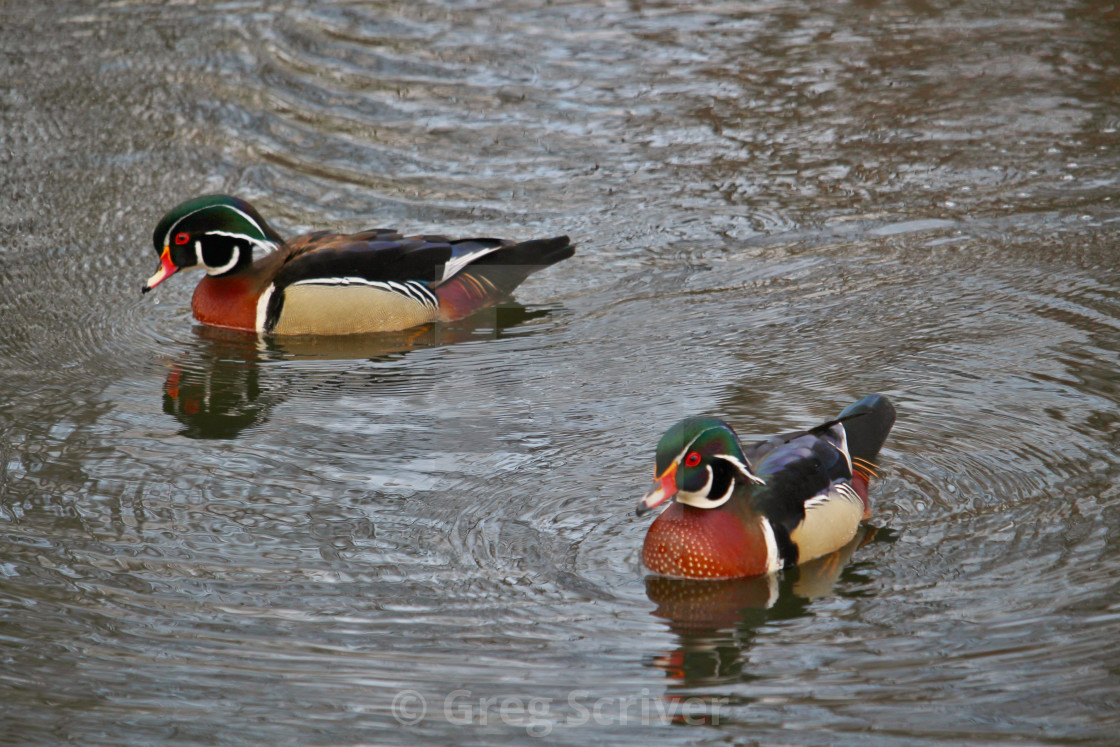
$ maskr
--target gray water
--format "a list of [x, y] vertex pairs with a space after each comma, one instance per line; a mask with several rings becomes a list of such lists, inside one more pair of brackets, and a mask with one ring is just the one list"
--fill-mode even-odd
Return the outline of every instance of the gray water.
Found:
[[[1118, 362], [1120, 355], [1120, 15], [1110, 3], [766, 2], [114, 2], [0, 3], [0, 742], [15, 744], [350, 744], [481, 743], [1114, 744], [1120, 732]], [[462, 324], [379, 338], [277, 342], [201, 330], [188, 311], [195, 276], [177, 276], [143, 299], [138, 288], [157, 266], [149, 234], [164, 211], [182, 199], [216, 190], [248, 197], [282, 232], [392, 225], [404, 230], [528, 238], [568, 232], [580, 245], [575, 258], [531, 277], [509, 306]], [[872, 492], [876, 513], [860, 547], [773, 579], [698, 585], [645, 577], [638, 556], [648, 520], [634, 517], [662, 431], [685, 414], [718, 413], [749, 437], [813, 424], [869, 391], [889, 394], [900, 412]]]

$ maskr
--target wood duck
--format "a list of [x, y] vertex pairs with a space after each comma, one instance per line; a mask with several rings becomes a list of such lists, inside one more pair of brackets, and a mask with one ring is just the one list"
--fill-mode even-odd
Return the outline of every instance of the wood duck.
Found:
[[639, 516], [669, 501], [669, 506], [649, 528], [642, 551], [643, 564], [654, 573], [677, 578], [720, 579], [753, 576], [791, 567], [842, 548], [853, 538], [861, 522], [871, 516], [867, 485], [875, 469], [874, 461], [895, 420], [894, 406], [883, 395], [870, 395], [847, 407], [837, 418], [810, 429], [783, 434], [743, 448], [730, 425], [714, 417], [689, 417], [674, 425], [659, 441], [656, 455], [655, 488], [638, 503]]
[[[375, 229], [347, 235], [323, 231], [301, 235], [286, 242], [247, 201], [225, 195], [210, 195], [188, 200], [167, 213], [155, 228], [153, 242], [162, 265], [141, 290], [147, 293], [180, 269], [203, 267], [207, 274], [198, 284], [191, 303], [195, 318], [205, 325], [280, 335], [327, 335], [396, 331], [428, 323], [459, 320], [505, 297], [532, 272], [572, 256], [575, 251], [567, 236], [516, 243], [494, 238], [448, 239], [438, 235], [405, 237], [391, 229]], [[252, 255], [254, 247], [268, 252], [254, 262]]]

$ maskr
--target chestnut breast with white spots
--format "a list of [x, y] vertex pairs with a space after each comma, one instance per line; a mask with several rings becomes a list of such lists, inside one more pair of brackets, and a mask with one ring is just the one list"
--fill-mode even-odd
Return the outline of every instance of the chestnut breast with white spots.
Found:
[[726, 509], [701, 509], [674, 502], [650, 526], [643, 546], [642, 559], [645, 566], [654, 573], [678, 578], [705, 579], [733, 578], [757, 575], [775, 570], [776, 557], [772, 537], [768, 538], [760, 516], [745, 517]]

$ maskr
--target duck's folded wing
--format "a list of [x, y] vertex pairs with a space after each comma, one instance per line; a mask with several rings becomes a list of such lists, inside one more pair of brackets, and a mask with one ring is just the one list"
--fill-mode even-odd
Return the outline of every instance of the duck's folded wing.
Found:
[[791, 527], [803, 519], [806, 502], [828, 491], [834, 481], [850, 476], [845, 458], [834, 444], [808, 433], [800, 432], [777, 437], [761, 444], [748, 458], [762, 456], [758, 461], [751, 461], [755, 474], [765, 482], [752, 493], [755, 508], [775, 522]]
[[752, 488], [753, 507], [769, 519], [781, 550], [780, 554], [787, 566], [829, 553], [842, 546], [853, 536], [864, 513], [864, 502], [850, 484], [851, 470], [847, 455], [831, 430], [825, 437], [809, 432], [795, 433], [772, 439], [755, 472], [766, 482]]
[[[391, 230], [385, 229], [350, 235], [334, 234], [311, 234], [291, 241], [291, 256], [276, 276], [276, 285], [281, 287], [308, 280], [352, 278], [380, 282], [399, 282], [414, 281], [435, 284], [443, 280], [448, 265], [465, 252], [458, 243], [439, 236], [403, 237]], [[492, 251], [501, 245], [496, 241]], [[470, 244], [467, 253], [475, 247]]]

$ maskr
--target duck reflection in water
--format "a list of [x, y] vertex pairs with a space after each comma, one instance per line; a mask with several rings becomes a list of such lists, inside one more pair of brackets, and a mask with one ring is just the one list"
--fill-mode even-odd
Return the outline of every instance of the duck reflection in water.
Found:
[[848, 544], [833, 553], [785, 571], [747, 578], [707, 581], [650, 576], [645, 581], [647, 597], [658, 607], [651, 614], [666, 621], [667, 628], [679, 638], [676, 649], [651, 657], [647, 664], [664, 672], [674, 685], [682, 687], [704, 686], [748, 680], [752, 677], [746, 670], [747, 655], [758, 630], [773, 621], [794, 619], [811, 615], [812, 601], [831, 595], [836, 584], [842, 578], [856, 581], [859, 572], [846, 566], [856, 549], [873, 541], [891, 541], [890, 532], [865, 525]]
[[[394, 359], [416, 350], [479, 340], [496, 339], [534, 331], [531, 326], [515, 332], [516, 327], [550, 314], [551, 307], [530, 309], [512, 302], [482, 311], [459, 322], [426, 325], [398, 332], [340, 336], [315, 336], [274, 338], [198, 325], [194, 330], [197, 344], [167, 362], [168, 368], [162, 395], [164, 413], [172, 416], [183, 426], [179, 434], [194, 439], [235, 439], [246, 429], [266, 422], [272, 409], [287, 398], [289, 392], [300, 387], [291, 368], [281, 375], [263, 376], [269, 365], [294, 360]], [[390, 378], [392, 386], [399, 386], [399, 377], [409, 375], [405, 371], [395, 370], [381, 374]]]

